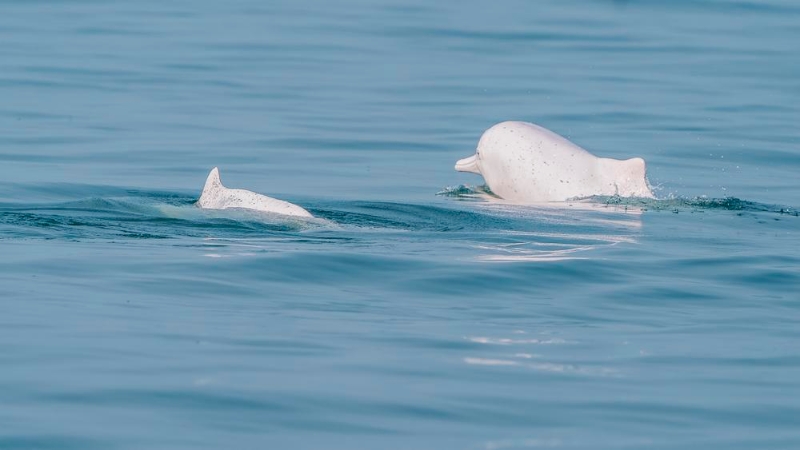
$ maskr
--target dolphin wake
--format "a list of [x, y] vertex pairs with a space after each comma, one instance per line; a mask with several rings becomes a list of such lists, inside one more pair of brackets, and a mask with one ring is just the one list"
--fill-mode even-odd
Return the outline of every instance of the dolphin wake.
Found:
[[381, 254], [402, 250], [410, 257], [441, 251], [441, 243], [450, 249], [444, 258], [487, 261], [547, 261], [594, 257], [592, 251], [640, 241], [647, 215], [660, 212], [733, 214], [775, 219], [799, 217], [797, 208], [765, 204], [733, 198], [677, 198], [661, 200], [612, 197], [593, 197], [553, 206], [522, 206], [505, 203], [484, 186], [458, 186], [444, 189], [437, 200], [429, 204], [353, 201], [312, 202], [306, 205], [314, 217], [296, 217], [244, 209], [208, 210], [195, 207], [196, 197], [172, 192], [157, 192], [110, 190], [107, 194], [74, 201], [30, 204], [0, 203], [0, 240], [38, 239], [71, 241], [174, 240], [180, 245], [215, 246], [215, 255], [220, 255], [219, 247], [229, 247], [233, 254], [247, 242], [250, 251], [340, 251], [345, 247], [358, 252]]

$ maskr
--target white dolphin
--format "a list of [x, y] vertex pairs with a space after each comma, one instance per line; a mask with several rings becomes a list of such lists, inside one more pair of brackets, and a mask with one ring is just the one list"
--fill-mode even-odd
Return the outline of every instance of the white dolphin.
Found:
[[505, 200], [518, 203], [556, 202], [599, 195], [618, 195], [624, 197], [654, 198], [646, 178], [645, 160], [638, 158], [620, 160], [596, 157], [558, 134], [531, 123], [510, 121], [497, 124], [485, 131], [479, 141], [475, 155], [458, 161], [454, 170], [481, 174], [493, 193]]
[[214, 167], [208, 176], [200, 198], [196, 203], [200, 208], [211, 209], [241, 208], [299, 217], [313, 217], [310, 213], [301, 207], [294, 204], [242, 189], [229, 189], [222, 185], [218, 168]]

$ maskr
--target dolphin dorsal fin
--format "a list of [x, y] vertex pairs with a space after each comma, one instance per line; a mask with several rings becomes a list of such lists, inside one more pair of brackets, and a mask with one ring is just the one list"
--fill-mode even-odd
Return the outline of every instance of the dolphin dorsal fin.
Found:
[[200, 197], [197, 202], [198, 206], [205, 208], [213, 207], [213, 206], [220, 196], [224, 193], [226, 189], [221, 182], [218, 168], [214, 167], [209, 173]]
[[225, 190], [226, 189], [221, 182], [218, 168], [214, 167], [209, 174], [200, 197], [197, 203], [200, 207], [211, 207]]
[[644, 159], [637, 157], [633, 158], [622, 161], [628, 176], [634, 179], [644, 179], [646, 175], [646, 165]]
[[205, 184], [203, 190], [203, 194], [208, 193], [214, 190], [217, 190], [224, 187], [221, 182], [218, 168], [214, 167], [210, 172], [208, 176]]
[[616, 169], [616, 182], [618, 190], [618, 195], [630, 197], [654, 198], [646, 177], [646, 162], [641, 158], [637, 157], [618, 162]]

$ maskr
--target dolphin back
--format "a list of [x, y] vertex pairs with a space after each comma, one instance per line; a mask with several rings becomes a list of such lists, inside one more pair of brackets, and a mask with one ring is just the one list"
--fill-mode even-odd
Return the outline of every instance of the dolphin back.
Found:
[[200, 208], [209, 209], [218, 209], [239, 208], [299, 217], [313, 217], [309, 212], [297, 205], [250, 191], [242, 189], [229, 189], [222, 184], [218, 168], [214, 167], [209, 174], [197, 204]]

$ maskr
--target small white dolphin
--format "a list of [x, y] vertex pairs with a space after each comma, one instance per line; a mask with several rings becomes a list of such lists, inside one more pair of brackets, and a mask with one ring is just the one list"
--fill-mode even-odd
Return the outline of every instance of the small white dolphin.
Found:
[[531, 123], [510, 121], [497, 124], [485, 131], [479, 141], [475, 155], [458, 161], [454, 170], [480, 174], [494, 194], [508, 201], [522, 203], [555, 202], [600, 195], [654, 198], [646, 179], [645, 161], [640, 158], [621, 160], [596, 157], [558, 134]]
[[211, 209], [241, 208], [299, 217], [313, 217], [308, 211], [294, 204], [262, 195], [257, 193], [241, 189], [229, 189], [222, 185], [217, 166], [210, 171], [200, 198], [196, 203], [200, 208]]

